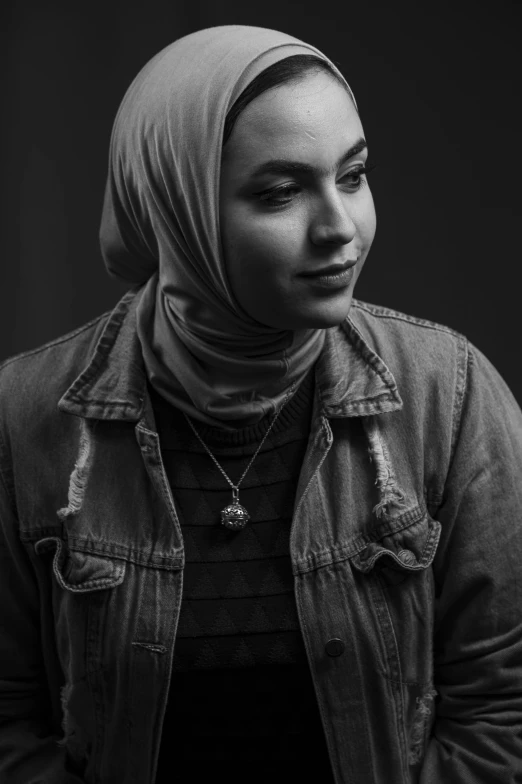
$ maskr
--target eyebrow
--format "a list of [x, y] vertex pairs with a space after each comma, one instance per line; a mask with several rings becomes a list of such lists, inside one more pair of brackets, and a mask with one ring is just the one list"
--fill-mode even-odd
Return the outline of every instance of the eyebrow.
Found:
[[250, 177], [258, 177], [264, 174], [288, 174], [292, 173], [327, 174], [335, 173], [343, 164], [366, 148], [367, 144], [364, 138], [361, 137], [344, 153], [331, 170], [324, 170], [307, 163], [293, 160], [283, 159], [272, 159], [263, 163], [251, 173]]

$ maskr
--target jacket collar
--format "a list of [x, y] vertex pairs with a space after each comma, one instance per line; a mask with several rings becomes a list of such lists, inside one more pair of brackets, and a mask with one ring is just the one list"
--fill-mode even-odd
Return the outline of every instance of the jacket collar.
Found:
[[[59, 401], [58, 408], [63, 412], [86, 418], [90, 418], [136, 422], [141, 419], [146, 402], [146, 376], [136, 326], [136, 311], [140, 295], [135, 289], [126, 293], [108, 317], [91, 359]], [[400, 409], [403, 405], [393, 376], [382, 360], [367, 343], [350, 316], [340, 327], [327, 329], [324, 347], [316, 366], [317, 389], [323, 414], [329, 417], [349, 417], [384, 413]]]

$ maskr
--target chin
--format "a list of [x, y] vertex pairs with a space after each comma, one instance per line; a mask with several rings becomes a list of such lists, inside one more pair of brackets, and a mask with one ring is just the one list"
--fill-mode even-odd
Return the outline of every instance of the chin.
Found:
[[253, 309], [249, 312], [260, 323], [272, 328], [292, 331], [304, 329], [325, 329], [337, 326], [345, 320], [351, 308], [353, 291], [349, 291], [349, 295], [328, 301], [300, 302], [297, 308], [294, 304], [295, 300], [279, 303], [279, 310], [268, 313], [253, 313]]
[[342, 305], [338, 303], [334, 305], [326, 306], [310, 308], [310, 312], [301, 314], [299, 320], [300, 322], [298, 327], [294, 326], [293, 328], [305, 328], [324, 329], [337, 326], [345, 320], [349, 313], [352, 302], [352, 296], [351, 292], [348, 302], [344, 301]]

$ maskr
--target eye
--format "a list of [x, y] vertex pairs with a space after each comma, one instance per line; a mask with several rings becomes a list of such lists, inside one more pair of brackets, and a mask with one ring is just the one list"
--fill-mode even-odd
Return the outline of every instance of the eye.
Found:
[[340, 178], [339, 182], [351, 192], [355, 192], [361, 188], [365, 181], [364, 177], [372, 170], [375, 168], [375, 165], [364, 164], [366, 165], [360, 165], [348, 172]]
[[260, 201], [271, 206], [281, 206], [291, 202], [301, 191], [301, 187], [294, 183], [287, 183], [257, 194]]

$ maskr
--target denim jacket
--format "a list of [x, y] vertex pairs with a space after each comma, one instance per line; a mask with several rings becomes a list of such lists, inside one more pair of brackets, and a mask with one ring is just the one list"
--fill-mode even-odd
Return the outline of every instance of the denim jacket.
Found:
[[[316, 384], [311, 430], [296, 495], [290, 542], [297, 609], [336, 784], [514, 784], [522, 780], [522, 414], [505, 383], [483, 354], [452, 329], [354, 300], [349, 318], [340, 327], [327, 330], [325, 346], [315, 368]], [[164, 470], [135, 326], [136, 292], [127, 293], [112, 312], [47, 345], [4, 362], [0, 372], [0, 781], [4, 784], [150, 784], [154, 782], [183, 587], [184, 545], [176, 508]], [[176, 743], [171, 751], [175, 771]]]

